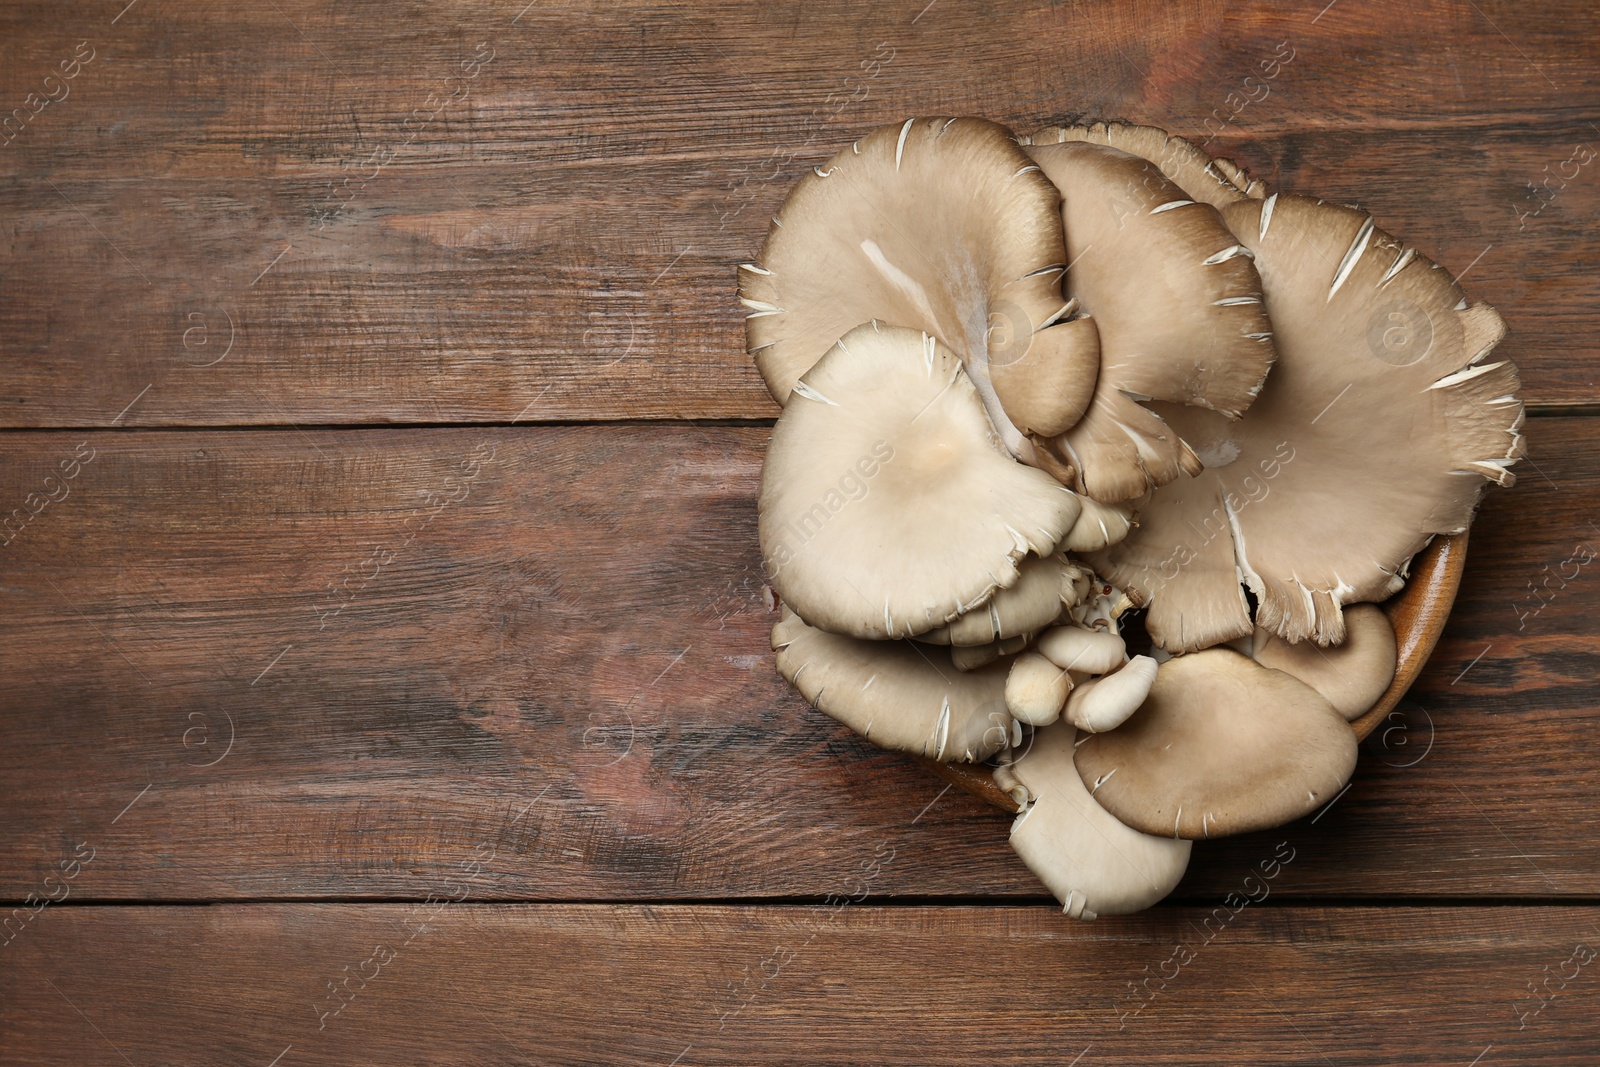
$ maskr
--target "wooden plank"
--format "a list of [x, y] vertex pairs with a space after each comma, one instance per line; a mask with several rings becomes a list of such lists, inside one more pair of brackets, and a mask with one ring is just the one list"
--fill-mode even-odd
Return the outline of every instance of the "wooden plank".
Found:
[[[8, 726], [0, 766], [0, 899], [22, 900], [82, 844], [100, 851], [70, 892], [98, 900], [425, 896], [480, 839], [509, 833], [512, 842], [481, 892], [488, 899], [816, 898], [837, 890], [882, 841], [901, 851], [876, 891], [894, 895], [1040, 895], [1039, 885], [1006, 846], [1007, 818], [815, 713], [772, 670], [753, 504], [765, 431], [749, 428], [599, 427], [328, 431], [158, 431], [0, 434], [0, 502], [40, 510], [0, 551], [0, 696]], [[1569, 561], [1595, 549], [1600, 482], [1600, 419], [1531, 419], [1532, 463], [1514, 490], [1493, 492], [1474, 530], [1459, 607], [1403, 719], [1376, 732], [1350, 792], [1315, 822], [1200, 847], [1179, 898], [1212, 902], [1285, 839], [1301, 854], [1277, 889], [1285, 895], [1591, 897], [1600, 892], [1600, 842], [1589, 830], [1592, 769], [1600, 759], [1594, 679], [1600, 624], [1594, 566]]]
[[1281, 1065], [1464, 1064], [1590, 1064], [1600, 1053], [1600, 912], [1593, 908], [1322, 908], [1158, 909], [1143, 916], [1081, 923], [1048, 909], [951, 907], [475, 906], [445, 903], [418, 909], [394, 905], [51, 908], [7, 953], [0, 984], [5, 1063], [226, 1062], [294, 1067], [324, 1063], [532, 1064], [895, 1063], [1156, 1064], [1268, 1063]]
[[719, 0], [698, 5], [445, 2], [397, 15], [383, 2], [200, 6], [80, 0], [0, 7], [0, 92], [28, 116], [0, 151], [0, 209], [8, 220], [0, 290], [0, 426], [197, 425], [771, 417], [775, 410], [744, 354], [733, 267], [758, 249], [768, 218], [795, 177], [873, 126], [916, 114], [977, 113], [1026, 128], [1086, 114], [1161, 123], [1234, 155], [1283, 187], [1360, 202], [1506, 312], [1532, 403], [1559, 406], [1600, 402], [1589, 367], [1600, 352], [1595, 261], [1599, 163], [1575, 163], [1600, 146], [1592, 105], [1600, 82], [1593, 15], [1579, 2], [1404, 10], [1345, 3], [1321, 13], [1244, 5], [911, 3], [876, 8]]

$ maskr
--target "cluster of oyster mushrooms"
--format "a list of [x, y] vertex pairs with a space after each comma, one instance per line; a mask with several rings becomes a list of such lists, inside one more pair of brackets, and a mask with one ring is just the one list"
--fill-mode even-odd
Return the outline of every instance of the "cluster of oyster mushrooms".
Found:
[[1182, 878], [1194, 840], [1279, 825], [1326, 804], [1353, 772], [1358, 745], [1350, 723], [1370, 708], [1395, 676], [1396, 636], [1376, 604], [1402, 588], [1410, 560], [1433, 536], [1466, 530], [1486, 480], [1506, 486], [1523, 447], [1515, 367], [1485, 358], [1505, 331], [1493, 308], [1470, 302], [1447, 272], [1381, 230], [1359, 209], [1266, 190], [1234, 165], [1154, 128], [1113, 124], [1051, 129], [1023, 138], [980, 118], [918, 118], [874, 131], [804, 177], [786, 198], [757, 261], [739, 269], [749, 350], [783, 411], [772, 434], [759, 495], [761, 547], [782, 614], [771, 636], [781, 674], [818, 708], [877, 744], [946, 761], [996, 761], [996, 779], [1022, 806], [1010, 834], [1014, 848], [1075, 917], [1134, 912], [1164, 897]]

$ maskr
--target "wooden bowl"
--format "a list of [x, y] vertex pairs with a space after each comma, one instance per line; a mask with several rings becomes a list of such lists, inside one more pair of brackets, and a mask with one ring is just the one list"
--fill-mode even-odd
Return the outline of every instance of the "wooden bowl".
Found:
[[[1436, 538], [1412, 561], [1411, 576], [1403, 590], [1382, 605], [1396, 633], [1398, 656], [1395, 679], [1373, 707], [1351, 724], [1359, 740], [1364, 740], [1398, 704], [1423, 669], [1441, 635], [1456, 596], [1464, 569], [1467, 534]], [[1019, 810], [1017, 803], [996, 785], [988, 768], [973, 764], [944, 763], [921, 757], [913, 757], [935, 774], [1013, 814]]]

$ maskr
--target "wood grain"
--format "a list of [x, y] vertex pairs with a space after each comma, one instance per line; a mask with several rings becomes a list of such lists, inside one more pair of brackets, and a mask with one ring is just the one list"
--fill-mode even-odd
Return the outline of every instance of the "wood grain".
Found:
[[[794, 178], [876, 125], [920, 114], [978, 113], [1026, 129], [1086, 115], [1157, 123], [1205, 141], [1281, 187], [1361, 204], [1504, 311], [1530, 403], [1557, 407], [1600, 403], [1590, 366], [1600, 353], [1593, 217], [1600, 204], [1600, 162], [1574, 162], [1600, 146], [1594, 12], [1583, 3], [1429, 5], [1423, 11], [1346, 2], [1318, 13], [1256, 4], [909, 3], [880, 6], [710, 2], [697, 5], [475, 2], [218, 5], [44, 0], [0, 5], [0, 93], [7, 109], [66, 92], [3, 134], [0, 263], [0, 426], [256, 425], [773, 417], [775, 410], [743, 352], [733, 268], [758, 248], [769, 218]], [[70, 81], [48, 83], [82, 42], [94, 53]]]
[[[482, 898], [536, 900], [819, 898], [838, 889], [879, 844], [901, 850], [878, 890], [891, 896], [1044, 897], [1005, 843], [1007, 819], [812, 711], [773, 671], [755, 535], [754, 496], [766, 431], [747, 427], [597, 426], [481, 429], [65, 432], [0, 434], [0, 498], [30, 509], [52, 483], [70, 495], [48, 503], [0, 549], [0, 695], [8, 714], [0, 771], [0, 898], [20, 902], [83, 843], [101, 851], [69, 889], [75, 899], [420, 898], [484, 841], [505, 843]], [[1301, 857], [1279, 882], [1282, 896], [1584, 898], [1600, 894], [1600, 843], [1588, 832], [1590, 780], [1600, 752], [1594, 681], [1600, 629], [1593, 555], [1600, 498], [1600, 423], [1581, 418], [1531, 419], [1532, 460], [1515, 489], [1491, 492], [1478, 523], [1456, 612], [1407, 704], [1373, 734], [1351, 790], [1314, 821], [1200, 847], [1178, 899], [1212, 902], [1288, 839]], [[46, 481], [81, 445], [94, 453], [68, 483]]]
[[[1, 1063], [236, 1063], [591, 1064], [690, 1065], [723, 1063], [910, 1064], [1087, 1064], [1462, 1065], [1470, 1063], [1591, 1064], [1600, 1053], [1599, 911], [1590, 907], [1408, 908], [1158, 908], [1143, 916], [1082, 923], [1041, 907], [876, 907], [868, 900], [834, 907], [350, 905], [59, 908], [11, 950], [0, 975]], [[1542, 1004], [1526, 988], [1549, 982]]]

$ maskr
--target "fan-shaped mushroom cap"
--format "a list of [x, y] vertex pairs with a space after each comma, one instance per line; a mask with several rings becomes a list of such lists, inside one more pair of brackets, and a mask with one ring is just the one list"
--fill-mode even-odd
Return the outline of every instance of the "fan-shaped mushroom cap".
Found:
[[1005, 688], [1005, 698], [1008, 709], [1014, 718], [1034, 726], [1043, 726], [1055, 721], [1059, 717], [1073, 687], [1073, 683], [1067, 672], [1036, 652], [1023, 652], [1012, 661]]
[[[784, 202], [756, 263], [741, 269], [741, 301], [748, 307], [747, 344], [774, 398], [787, 405], [794, 384], [847, 329], [870, 319], [921, 329], [944, 342], [964, 360], [1008, 449], [1021, 456], [1028, 443], [1004, 415], [990, 381], [990, 363], [1026, 365], [1025, 378], [1048, 377], [1053, 421], [1072, 424], [1088, 403], [1099, 361], [1091, 324], [1056, 326], [1068, 313], [1059, 286], [1065, 262], [1058, 193], [1002, 126], [976, 118], [921, 118], [877, 129], [799, 180]], [[1001, 339], [1000, 351], [990, 352], [995, 332]]]
[[1233, 236], [1214, 207], [1191, 199], [1150, 161], [1104, 144], [1070, 141], [1028, 149], [1045, 174], [1061, 189], [1068, 258], [1067, 291], [1093, 319], [1099, 332], [1101, 367], [1090, 409], [1059, 443], [1080, 477], [1079, 489], [1099, 501], [1127, 500], [1203, 467], [1193, 452], [1161, 419], [1134, 401], [1151, 399], [1204, 407], [1234, 419], [1253, 402], [1274, 360], [1272, 329], [1262, 302], [1261, 282], [1248, 249]]
[[[1080, 303], [1070, 300], [1057, 310], [1052, 321], [1026, 335], [1026, 317], [1015, 313], [1004, 317], [1021, 319], [990, 332], [987, 368], [993, 391], [1006, 418], [997, 425], [1012, 425], [1027, 439], [1055, 437], [1073, 427], [1085, 413], [1086, 404], [1084, 384], [1102, 364], [1097, 325], [1088, 318], [1075, 318]], [[1013, 451], [1031, 459], [1031, 453], [1019, 442]]]
[[920, 331], [868, 323], [849, 332], [796, 384], [793, 398], [776, 423], [766, 457], [759, 498], [761, 544], [772, 583], [781, 598], [813, 626], [866, 639], [909, 636], [940, 626], [1018, 580], [1019, 561], [1030, 554], [1049, 555], [1079, 515], [1078, 497], [1042, 472], [1015, 462], [1000, 451], [982, 405], [957, 356]]
[[1099, 733], [1117, 728], [1142, 706], [1158, 673], [1157, 661], [1143, 655], [1134, 657], [1111, 673], [1093, 679], [1073, 690], [1066, 708], [1066, 715], [1075, 727], [1089, 733]]
[[1213, 158], [1186, 139], [1168, 134], [1159, 128], [1114, 122], [1097, 122], [1092, 125], [1044, 129], [1032, 135], [1024, 142], [1033, 145], [1078, 141], [1107, 145], [1138, 156], [1155, 163], [1166, 177], [1180, 187], [1191, 199], [1217, 207], [1248, 197], [1259, 199], [1264, 195], [1264, 187], [1260, 181], [1251, 181], [1241, 168], [1230, 160]]
[[945, 626], [920, 635], [919, 639], [929, 643], [962, 646], [982, 645], [1023, 634], [1031, 634], [1055, 622], [1066, 606], [1076, 603], [1074, 579], [1082, 567], [1060, 556], [1026, 558], [1019, 566], [1019, 577], [1015, 584], [995, 591], [985, 602], [969, 610]]
[[1347, 722], [1322, 696], [1290, 675], [1267, 668], [1228, 648], [1214, 648], [1163, 662], [1139, 712], [1115, 730], [1094, 734], [1078, 746], [1075, 760], [1078, 773], [1097, 801], [1124, 823], [1146, 833], [1186, 838], [1213, 837], [1281, 825], [1326, 804], [1353, 772], [1357, 756], [1356, 737]]
[[[1249, 634], [1255, 623], [1293, 642], [1337, 643], [1344, 635], [1341, 604], [1381, 600], [1399, 589], [1407, 562], [1433, 535], [1466, 529], [1486, 479], [1510, 485], [1508, 466], [1524, 453], [1516, 370], [1508, 361], [1482, 362], [1504, 333], [1499, 316], [1486, 305], [1471, 306], [1448, 275], [1377, 228], [1358, 210], [1280, 194], [1261, 201], [1243, 200], [1222, 209], [1233, 232], [1254, 253], [1275, 333], [1279, 358], [1257, 401], [1233, 424], [1194, 408], [1161, 405], [1162, 415], [1210, 464], [1203, 474], [1158, 488], [1140, 512], [1140, 525], [1123, 541], [1089, 557], [1097, 572], [1149, 607], [1146, 624], [1155, 643], [1171, 652], [1202, 648]], [[1253, 623], [1240, 585], [1241, 579], [1260, 605]]]
[[1007, 661], [964, 674], [941, 662], [943, 655], [909, 641], [867, 641], [816, 630], [785, 606], [771, 634], [779, 672], [817, 708], [881, 747], [911, 752], [939, 760], [983, 760], [1006, 745], [1016, 727], [1005, 705], [1005, 687], [1010, 665]]
[[1017, 780], [1032, 799], [1013, 823], [1009, 842], [1018, 854], [1075, 918], [1092, 919], [1100, 915], [1125, 914], [1141, 910], [1165, 897], [1181, 879], [1189, 859], [1192, 842], [1143, 834], [1118, 821], [1091, 797], [1073, 766], [1074, 730], [1063, 721], [1036, 731], [1031, 749], [1010, 768], [1008, 777]]
[[1345, 719], [1354, 721], [1371, 709], [1393, 680], [1397, 664], [1397, 645], [1394, 631], [1384, 612], [1372, 604], [1355, 604], [1344, 609], [1345, 638], [1342, 644], [1325, 649], [1309, 641], [1293, 644], [1264, 631], [1256, 631], [1257, 646], [1253, 658], [1262, 665], [1291, 675], [1320, 693]]

